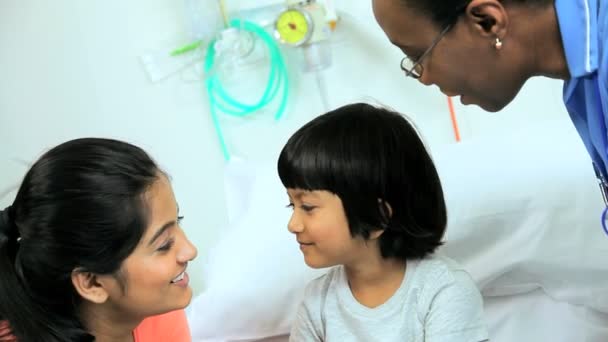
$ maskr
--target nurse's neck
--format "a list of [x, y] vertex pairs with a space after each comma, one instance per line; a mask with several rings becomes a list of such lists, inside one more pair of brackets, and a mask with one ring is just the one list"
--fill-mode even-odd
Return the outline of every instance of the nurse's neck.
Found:
[[512, 13], [510, 17], [512, 21], [511, 26], [517, 39], [521, 39], [522, 43], [523, 53], [527, 54], [527, 59], [531, 76], [543, 76], [556, 79], [568, 80], [570, 76], [556, 12], [554, 6], [545, 6], [535, 9], [531, 9], [530, 6], [514, 6], [513, 11], [524, 11], [527, 13]]
[[142, 319], [130, 319], [125, 315], [118, 312], [116, 308], [111, 308], [108, 306], [89, 303], [84, 303], [81, 312], [81, 317], [82, 321], [89, 333], [95, 336], [95, 342], [134, 342], [133, 330], [141, 323]]

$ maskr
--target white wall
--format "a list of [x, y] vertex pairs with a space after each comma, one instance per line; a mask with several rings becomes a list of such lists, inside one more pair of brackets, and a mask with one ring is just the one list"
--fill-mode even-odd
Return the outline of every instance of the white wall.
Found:
[[[68, 139], [86, 136], [103, 136], [128, 140], [148, 150], [171, 175], [180, 206], [186, 217], [185, 224], [187, 232], [199, 249], [199, 258], [203, 259], [227, 223], [223, 182], [224, 164], [209, 114], [207, 99], [200, 83], [185, 82], [177, 76], [158, 83], [150, 82], [138, 58], [150, 48], [158, 47], [171, 34], [186, 30], [183, 2], [176, 0], [87, 1], [77, 0], [0, 0], [0, 192], [19, 182], [26, 168], [14, 160], [34, 161], [44, 150]], [[335, 1], [340, 9], [350, 14], [339, 26], [340, 38], [332, 44], [334, 64], [325, 74], [332, 108], [356, 100], [375, 99], [412, 116], [432, 147], [454, 143], [445, 97], [433, 87], [424, 87], [404, 77], [398, 66], [401, 56], [399, 51], [391, 46], [375, 23], [368, 0], [347, 1]], [[248, 159], [272, 159], [293, 130], [323, 111], [313, 76], [299, 74], [291, 59], [292, 94], [285, 119], [279, 123], [272, 122], [272, 112], [264, 113], [246, 121], [223, 120], [232, 152]], [[472, 107], [456, 106], [464, 140], [507, 130], [516, 134], [520, 125], [541, 125], [548, 120], [569, 120], [561, 103], [561, 83], [556, 81], [534, 80], [527, 85], [519, 98], [504, 113], [488, 114]], [[203, 288], [204, 281], [195, 267], [191, 273], [196, 292]], [[228, 1], [229, 9], [234, 10], [253, 1]], [[240, 80], [251, 89], [259, 89], [260, 83], [253, 80]], [[2, 206], [12, 202], [14, 193], [0, 200]]]

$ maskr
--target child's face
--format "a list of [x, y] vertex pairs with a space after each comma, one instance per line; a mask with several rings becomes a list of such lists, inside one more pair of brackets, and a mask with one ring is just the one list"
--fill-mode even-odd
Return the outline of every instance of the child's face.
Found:
[[295, 234], [307, 265], [313, 268], [319, 268], [328, 267], [340, 264], [350, 264], [359, 256], [362, 248], [369, 248], [362, 237], [351, 237], [348, 222], [341, 200], [337, 195], [327, 191], [308, 191], [297, 189], [287, 189], [290, 204], [293, 208], [293, 213], [288, 225], [289, 232]]

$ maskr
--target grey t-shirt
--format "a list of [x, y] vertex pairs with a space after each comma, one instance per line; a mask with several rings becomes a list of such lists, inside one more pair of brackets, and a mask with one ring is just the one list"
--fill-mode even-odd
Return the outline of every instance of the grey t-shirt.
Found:
[[390, 342], [394, 341], [429, 342], [476, 342], [488, 340], [488, 335], [483, 316], [483, 303], [481, 295], [469, 274], [449, 258], [435, 256], [425, 259], [408, 261], [404, 278], [399, 288], [389, 300], [376, 308], [368, 308], [357, 301], [350, 290], [343, 265], [334, 267], [326, 274], [310, 282], [305, 291], [304, 299], [298, 310], [291, 332], [290, 341], [294, 342], [323, 341], [335, 342], [352, 341], [368, 342], [373, 341]]

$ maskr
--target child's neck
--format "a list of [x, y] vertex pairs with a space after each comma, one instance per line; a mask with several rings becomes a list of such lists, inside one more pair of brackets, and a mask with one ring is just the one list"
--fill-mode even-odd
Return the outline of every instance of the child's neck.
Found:
[[378, 257], [367, 258], [353, 265], [344, 265], [348, 282], [352, 293], [356, 300], [363, 305], [372, 308], [381, 305], [391, 298], [399, 288], [402, 283], [406, 268], [406, 262], [401, 260], [393, 259], [385, 259], [378, 255]]

